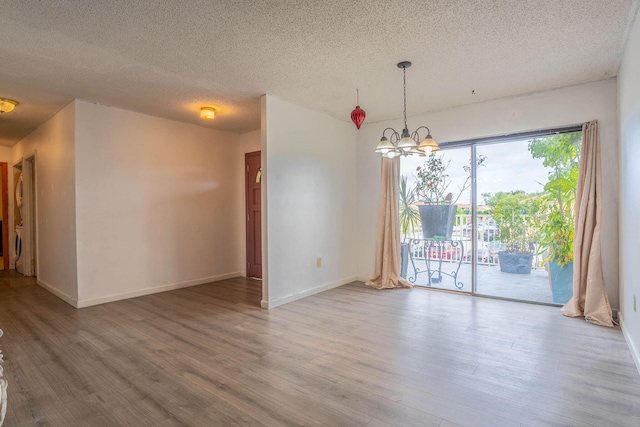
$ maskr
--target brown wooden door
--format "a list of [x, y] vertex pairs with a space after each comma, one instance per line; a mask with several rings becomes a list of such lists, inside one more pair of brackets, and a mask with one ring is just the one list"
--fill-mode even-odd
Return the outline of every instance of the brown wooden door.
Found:
[[261, 230], [261, 177], [262, 173], [261, 168], [261, 151], [245, 153], [245, 167], [246, 173], [245, 178], [246, 216], [246, 250], [247, 272], [248, 277], [262, 278]]
[[0, 244], [2, 246], [3, 270], [9, 270], [9, 257], [10, 251], [8, 238], [9, 234], [8, 206], [9, 202], [8, 193], [8, 164], [5, 162], [0, 163], [1, 171], [1, 187], [2, 195], [1, 193], [2, 201], [2, 236]]

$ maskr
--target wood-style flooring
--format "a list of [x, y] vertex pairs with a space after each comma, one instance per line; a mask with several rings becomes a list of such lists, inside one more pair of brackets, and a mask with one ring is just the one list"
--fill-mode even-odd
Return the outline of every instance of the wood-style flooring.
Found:
[[557, 308], [435, 292], [423, 289], [376, 290], [354, 283], [267, 311], [259, 308], [261, 283], [244, 279], [229, 280], [77, 310], [33, 283], [9, 271], [0, 273], [0, 327], [6, 332], [0, 343], [5, 355], [5, 377], [9, 383], [9, 406], [4, 426], [292, 426], [491, 426], [640, 426], [640, 378], [620, 330], [600, 327], [562, 316]]

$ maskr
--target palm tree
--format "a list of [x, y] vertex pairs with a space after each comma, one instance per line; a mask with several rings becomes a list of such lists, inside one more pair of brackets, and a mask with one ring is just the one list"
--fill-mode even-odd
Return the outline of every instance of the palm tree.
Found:
[[399, 219], [401, 231], [403, 235], [403, 242], [406, 242], [407, 235], [409, 230], [413, 230], [415, 226], [419, 223], [420, 219], [419, 213], [415, 205], [416, 199], [416, 193], [415, 189], [407, 185], [407, 176], [402, 175], [400, 185], [400, 200]]

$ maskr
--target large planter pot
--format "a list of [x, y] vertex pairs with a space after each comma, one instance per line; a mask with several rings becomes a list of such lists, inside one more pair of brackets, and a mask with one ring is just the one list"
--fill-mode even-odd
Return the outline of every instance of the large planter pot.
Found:
[[422, 228], [423, 236], [424, 239], [443, 238], [447, 240], [451, 239], [457, 210], [457, 205], [419, 205], [419, 210]]
[[406, 279], [407, 275], [408, 264], [409, 256], [409, 250], [410, 246], [409, 243], [401, 243], [401, 270], [400, 275], [401, 277]]
[[498, 252], [500, 270], [501, 272], [513, 274], [530, 274], [533, 258], [533, 254], [511, 253], [504, 251]]
[[552, 292], [553, 302], [557, 304], [566, 304], [573, 295], [573, 261], [561, 267], [555, 262], [550, 261], [549, 264], [549, 274]]

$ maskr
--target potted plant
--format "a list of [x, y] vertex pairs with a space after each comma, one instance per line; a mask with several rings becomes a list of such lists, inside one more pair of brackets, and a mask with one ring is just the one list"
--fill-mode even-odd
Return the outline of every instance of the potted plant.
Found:
[[501, 272], [513, 274], [531, 274], [534, 244], [536, 240], [534, 223], [536, 222], [540, 207], [539, 195], [526, 195], [523, 191], [515, 191], [510, 193], [499, 193], [495, 195], [490, 203], [494, 205], [492, 215], [500, 230], [500, 240], [505, 244], [505, 250], [497, 252]]
[[[455, 197], [449, 190], [451, 183], [449, 176], [446, 172], [451, 162], [444, 162], [444, 155], [437, 155], [432, 152], [422, 166], [418, 166], [416, 170], [416, 198], [424, 204], [419, 205], [419, 211], [424, 239], [434, 239], [447, 240], [451, 238], [457, 210], [456, 202], [464, 191], [468, 189], [471, 183], [470, 166], [464, 166], [463, 169], [467, 175], [466, 179], [458, 188], [458, 193]], [[482, 166], [486, 160], [486, 156], [479, 155], [477, 159], [477, 167]]]
[[573, 293], [573, 269], [574, 249], [573, 245], [575, 221], [575, 202], [578, 179], [581, 132], [576, 132], [550, 136], [529, 141], [529, 150], [533, 157], [543, 159], [543, 165], [550, 168], [547, 182], [544, 187], [543, 205], [546, 216], [540, 227], [540, 251], [547, 254], [549, 278], [554, 303], [563, 304], [569, 300]]
[[416, 199], [416, 193], [415, 188], [409, 186], [407, 182], [407, 176], [403, 175], [401, 178], [399, 196], [400, 194], [399, 207], [399, 220], [401, 233], [403, 237], [401, 244], [401, 277], [406, 278], [407, 273], [410, 245], [407, 239], [409, 232], [414, 230], [420, 219], [415, 203]]

